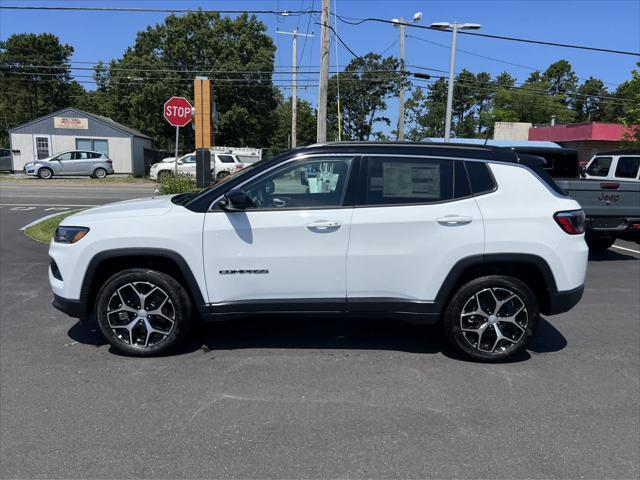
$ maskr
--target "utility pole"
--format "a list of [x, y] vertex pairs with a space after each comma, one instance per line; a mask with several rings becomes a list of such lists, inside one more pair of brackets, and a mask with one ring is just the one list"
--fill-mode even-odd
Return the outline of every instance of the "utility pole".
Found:
[[399, 108], [398, 131], [398, 141], [404, 141], [404, 89], [403, 84], [404, 80], [405, 52], [405, 31], [404, 18], [400, 17], [400, 22], [400, 74], [399, 97]]
[[327, 116], [327, 100], [329, 69], [329, 24], [330, 0], [322, 0], [321, 11], [321, 37], [320, 72], [319, 89], [317, 111], [317, 143], [326, 142]]
[[291, 99], [292, 107], [291, 134], [291, 148], [295, 148], [297, 145], [297, 37], [299, 36], [313, 37], [313, 34], [305, 34], [299, 33], [297, 29], [292, 32], [277, 31], [278, 34], [293, 35], [292, 54], [292, 95]]
[[[400, 72], [399, 95], [398, 94], [399, 102], [398, 135], [398, 140], [403, 142], [405, 138], [404, 131], [404, 123], [405, 117], [404, 110], [404, 90], [405, 68], [405, 27], [406, 25], [404, 17], [391, 19], [394, 27], [399, 27], [400, 31]], [[417, 11], [414, 15], [411, 23], [418, 23], [422, 18], [422, 13]]]

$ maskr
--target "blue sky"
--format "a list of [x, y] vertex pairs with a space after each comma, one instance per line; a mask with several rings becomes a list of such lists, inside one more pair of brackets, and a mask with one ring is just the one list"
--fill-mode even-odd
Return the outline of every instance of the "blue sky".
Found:
[[[481, 23], [483, 33], [503, 35], [624, 50], [640, 51], [640, 0], [522, 0], [500, 1], [464, 0], [418, 1], [333, 0], [339, 15], [351, 17], [410, 18], [419, 10], [423, 13], [422, 26], [438, 20]], [[4, 39], [13, 33], [32, 32], [52, 32], [75, 48], [74, 61], [108, 60], [119, 57], [135, 39], [136, 32], [163, 20], [165, 14], [144, 13], [8, 11], [3, 9], [0, 13], [0, 38]], [[630, 77], [630, 72], [640, 58], [629, 56], [519, 43], [466, 36], [459, 36], [456, 71], [466, 68], [474, 72], [485, 71], [495, 74], [506, 70], [522, 82], [533, 69], [543, 69], [558, 59], [569, 59], [579, 77], [586, 78], [592, 75], [605, 81], [610, 89]], [[53, 1], [0, 0], [1, 5], [129, 6], [133, 7], [284, 10], [319, 9], [320, 0], [291, 0], [179, 1], [143, 0], [119, 1], [115, 0]], [[407, 28], [406, 63], [448, 71], [450, 34]], [[357, 54], [372, 52], [398, 55], [398, 30], [387, 24], [371, 23], [353, 26], [338, 22], [338, 33]], [[291, 36], [275, 35], [276, 29], [307, 31], [307, 17], [278, 17], [271, 15], [261, 15], [277, 45], [276, 67], [291, 65]], [[301, 64], [302, 68], [319, 65], [319, 27], [312, 18], [309, 28], [316, 36], [307, 40]], [[344, 65], [353, 57], [341, 45], [338, 50], [337, 65]], [[315, 103], [317, 92], [315, 87], [299, 90], [299, 95]], [[331, 66], [336, 64], [335, 46], [331, 47]], [[495, 60], [475, 56], [462, 50], [490, 57]], [[301, 55], [304, 39], [300, 38], [298, 48]]]

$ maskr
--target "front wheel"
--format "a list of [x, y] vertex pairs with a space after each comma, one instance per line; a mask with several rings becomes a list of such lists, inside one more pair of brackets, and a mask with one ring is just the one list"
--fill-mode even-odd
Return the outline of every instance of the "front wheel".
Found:
[[477, 278], [463, 285], [453, 297], [446, 309], [444, 319], [445, 333], [451, 344], [462, 353], [474, 359], [482, 361], [495, 361], [507, 358], [523, 348], [535, 334], [539, 321], [539, 307], [537, 299], [529, 287], [519, 280], [511, 277], [494, 275]]
[[152, 356], [166, 353], [175, 348], [183, 341], [191, 327], [190, 302], [187, 293], [181, 285], [171, 277], [158, 271], [137, 268], [122, 271], [111, 277], [103, 286], [97, 296], [96, 311], [99, 328], [109, 343], [117, 350], [130, 356]]
[[44, 167], [43, 167], [39, 169], [37, 174], [39, 178], [44, 179], [51, 179], [53, 176], [53, 172], [50, 168]]

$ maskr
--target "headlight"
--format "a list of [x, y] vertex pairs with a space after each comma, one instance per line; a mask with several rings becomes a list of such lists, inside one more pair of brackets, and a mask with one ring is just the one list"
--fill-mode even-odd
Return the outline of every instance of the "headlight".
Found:
[[75, 243], [84, 237], [88, 233], [90, 229], [86, 227], [60, 226], [55, 230], [54, 237], [54, 241], [58, 243], [64, 243], [71, 244]]

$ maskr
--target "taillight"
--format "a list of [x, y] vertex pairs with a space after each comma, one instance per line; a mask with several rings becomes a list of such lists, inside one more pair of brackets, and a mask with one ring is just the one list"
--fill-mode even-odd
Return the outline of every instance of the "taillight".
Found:
[[585, 215], [582, 209], [578, 210], [564, 211], [557, 212], [553, 215], [555, 220], [565, 233], [572, 235], [577, 235], [585, 232]]
[[113, 163], [111, 159], [107, 159], [106, 162], [106, 163], [111, 164]]

